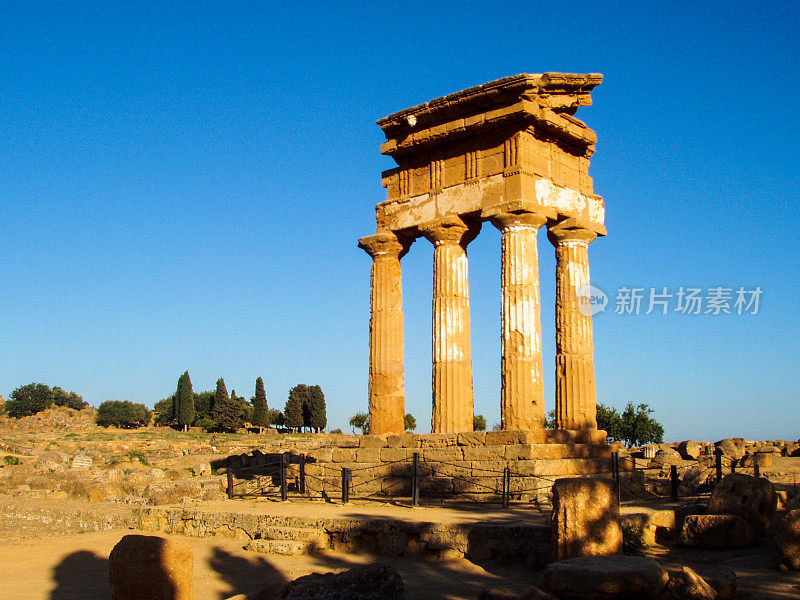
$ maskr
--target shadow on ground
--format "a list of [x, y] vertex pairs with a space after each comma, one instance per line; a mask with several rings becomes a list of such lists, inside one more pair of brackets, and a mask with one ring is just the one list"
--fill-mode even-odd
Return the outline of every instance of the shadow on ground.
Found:
[[111, 590], [109, 580], [108, 559], [89, 551], [78, 551], [68, 555], [54, 568], [53, 579], [57, 585], [50, 595], [50, 600], [74, 600], [78, 597], [82, 600], [108, 600], [111, 596]]

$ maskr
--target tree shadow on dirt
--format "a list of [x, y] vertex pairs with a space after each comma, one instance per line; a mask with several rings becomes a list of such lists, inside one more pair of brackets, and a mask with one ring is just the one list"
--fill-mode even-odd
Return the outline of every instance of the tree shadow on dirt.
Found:
[[221, 547], [215, 547], [211, 556], [208, 561], [209, 568], [217, 572], [222, 580], [229, 586], [229, 590], [220, 594], [220, 600], [240, 594], [244, 594], [251, 598], [262, 597], [275, 597], [286, 584], [287, 580], [281, 572], [262, 556], [254, 555], [252, 559], [240, 557], [230, 553]]
[[73, 600], [77, 598], [84, 600], [106, 600], [111, 597], [111, 590], [109, 580], [109, 574], [108, 559], [89, 551], [78, 551], [68, 555], [54, 568], [53, 576], [56, 586], [49, 596], [50, 600]]

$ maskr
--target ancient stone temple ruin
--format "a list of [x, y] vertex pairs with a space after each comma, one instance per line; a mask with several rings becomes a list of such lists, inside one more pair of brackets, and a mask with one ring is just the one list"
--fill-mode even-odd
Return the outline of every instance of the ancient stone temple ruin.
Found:
[[545, 226], [556, 255], [556, 424], [572, 441], [599, 442], [606, 436], [597, 430], [591, 311], [587, 308], [589, 279], [588, 246], [596, 237], [605, 235], [603, 200], [595, 194], [588, 170], [597, 135], [573, 115], [579, 107], [591, 104], [590, 92], [603, 80], [601, 74], [521, 74], [501, 79], [397, 112], [378, 121], [387, 138], [380, 151], [392, 157], [398, 165], [382, 174], [388, 198], [376, 206], [377, 233], [361, 239], [359, 245], [372, 256], [369, 386], [369, 414], [372, 435], [404, 432], [403, 312], [400, 261], [415, 240], [424, 236], [434, 247], [434, 276], [432, 349], [433, 371], [433, 433], [451, 433], [473, 431], [473, 402], [467, 245], [478, 235], [484, 222], [489, 222], [502, 232], [501, 322], [502, 336], [501, 379], [501, 420], [503, 429], [533, 431], [533, 438], [545, 441], [537, 231]]

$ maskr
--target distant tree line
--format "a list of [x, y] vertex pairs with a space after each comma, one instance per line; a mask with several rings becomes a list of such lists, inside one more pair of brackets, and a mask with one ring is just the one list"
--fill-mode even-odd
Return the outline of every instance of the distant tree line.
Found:
[[214, 391], [194, 393], [188, 371], [179, 377], [176, 393], [156, 403], [154, 408], [156, 425], [177, 426], [186, 431], [190, 426], [203, 428], [208, 431], [233, 432], [247, 424], [258, 427], [259, 431], [272, 426], [294, 430], [308, 429], [319, 432], [327, 427], [327, 418], [324, 394], [319, 386], [298, 385], [291, 389], [283, 412], [269, 408], [262, 378], [257, 378], [253, 398], [239, 397], [233, 389], [229, 394], [223, 377], [218, 380]]

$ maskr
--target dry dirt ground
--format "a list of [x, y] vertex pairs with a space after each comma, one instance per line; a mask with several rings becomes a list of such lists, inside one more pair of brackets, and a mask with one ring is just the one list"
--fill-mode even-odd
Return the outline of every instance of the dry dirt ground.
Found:
[[[278, 590], [288, 581], [312, 572], [340, 571], [358, 564], [378, 561], [394, 566], [403, 575], [409, 600], [474, 600], [486, 586], [519, 591], [527, 584], [540, 584], [544, 572], [520, 565], [488, 564], [479, 566], [464, 559], [442, 560], [411, 560], [327, 551], [308, 556], [287, 556], [265, 555], [243, 550], [241, 541], [216, 538], [188, 538], [180, 536], [166, 536], [181, 540], [194, 548], [195, 600], [223, 600], [237, 594], [253, 594], [267, 587]], [[46, 531], [20, 530], [0, 522], [0, 574], [0, 600], [23, 598], [33, 600], [106, 600], [110, 598], [107, 556], [122, 536], [133, 531], [121, 529], [94, 533], [54, 535]], [[778, 570], [778, 557], [770, 538], [765, 536], [759, 544], [745, 549], [717, 551], [660, 548], [648, 550], [667, 569], [678, 569], [684, 565], [700, 568], [710, 565], [725, 565], [736, 570], [740, 600], [771, 599], [784, 600], [800, 598], [800, 573], [785, 573]], [[318, 516], [385, 514], [412, 519], [460, 522], [481, 518], [475, 512], [455, 511], [442, 508], [415, 509], [367, 504], [340, 505], [334, 504], [235, 502], [237, 511], [274, 511], [287, 514], [313, 513]], [[513, 510], [505, 514], [500, 510], [487, 511], [481, 520], [510, 522], [533, 517], [528, 511]]]
[[[107, 556], [120, 538], [131, 531], [108, 531], [95, 533], [57, 536], [3, 543], [0, 547], [0, 564], [7, 565], [0, 575], [0, 599], [59, 600], [108, 600], [110, 596]], [[267, 556], [243, 550], [241, 542], [211, 538], [200, 539], [168, 536], [188, 543], [194, 550], [195, 600], [221, 600], [237, 594], [254, 594], [267, 586], [278, 589], [287, 582], [308, 573], [338, 571], [377, 560], [371, 555], [347, 555], [330, 551], [308, 556]], [[493, 582], [503, 585], [522, 585], [529, 577], [506, 567], [500, 575], [492, 573], [463, 559], [430, 561], [414, 561], [393, 558], [380, 560], [398, 569], [404, 579], [409, 600], [437, 598], [448, 599], [475, 599], [482, 589]]]

